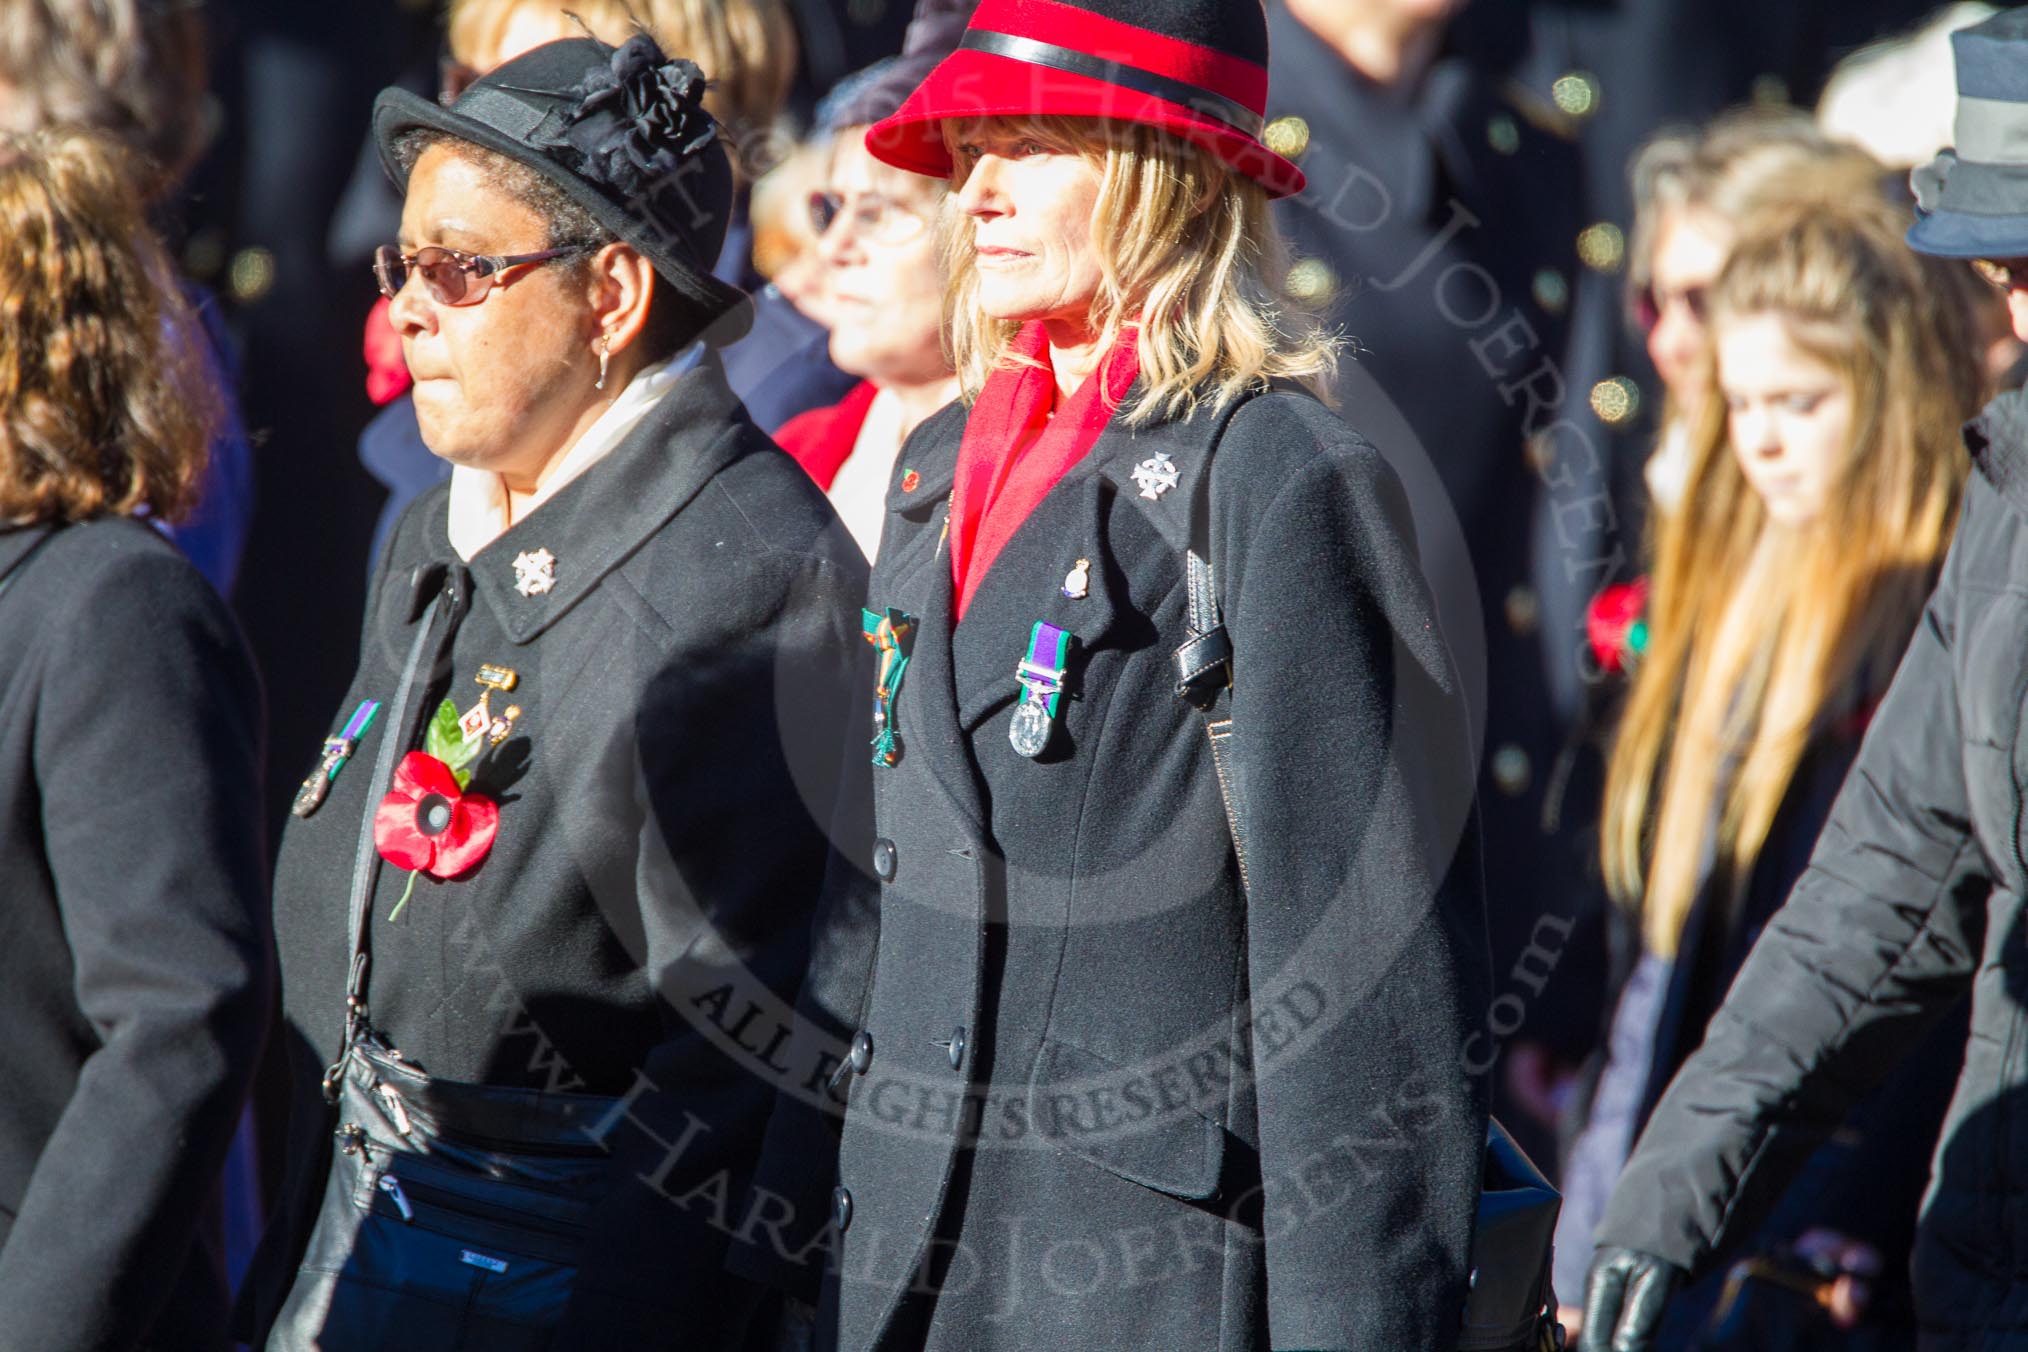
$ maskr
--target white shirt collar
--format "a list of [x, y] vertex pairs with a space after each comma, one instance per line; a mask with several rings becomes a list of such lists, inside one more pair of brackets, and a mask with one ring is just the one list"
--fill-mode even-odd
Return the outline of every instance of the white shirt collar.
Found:
[[[609, 455], [684, 375], [700, 361], [704, 345], [695, 342], [677, 355], [639, 370], [605, 412], [570, 447], [522, 513], [524, 517], [541, 506], [559, 490]], [[510, 528], [508, 493], [503, 478], [496, 472], [454, 465], [450, 483], [447, 526], [450, 542], [462, 560], [468, 561]]]

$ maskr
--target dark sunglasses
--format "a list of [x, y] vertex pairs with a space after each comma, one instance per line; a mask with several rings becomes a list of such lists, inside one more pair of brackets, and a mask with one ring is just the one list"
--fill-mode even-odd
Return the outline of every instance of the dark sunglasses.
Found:
[[392, 300], [406, 284], [411, 268], [420, 275], [433, 301], [450, 307], [477, 304], [489, 293], [497, 276], [508, 268], [545, 262], [590, 251], [596, 245], [578, 244], [536, 252], [516, 255], [475, 255], [437, 246], [426, 246], [409, 255], [402, 255], [396, 245], [381, 245], [376, 250], [372, 267], [382, 294]]
[[1981, 278], [2000, 291], [2008, 292], [2019, 286], [2028, 286], [2028, 258], [2015, 258], [2003, 260], [1983, 259], [1971, 259], [1971, 266]]
[[1664, 292], [1651, 285], [1641, 291], [1635, 302], [1635, 316], [1643, 331], [1652, 331], [1659, 323], [1664, 312], [1672, 301], [1681, 300], [1693, 317], [1701, 325], [1707, 321], [1708, 288], [1701, 286], [1686, 287], [1676, 291]]

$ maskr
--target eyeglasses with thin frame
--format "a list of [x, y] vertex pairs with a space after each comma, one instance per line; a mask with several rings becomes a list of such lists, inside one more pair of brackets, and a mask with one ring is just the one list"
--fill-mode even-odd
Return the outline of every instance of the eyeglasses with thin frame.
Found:
[[1971, 259], [1971, 266], [1980, 277], [2001, 292], [2009, 292], [2018, 286], [2028, 286], [2028, 258], [1999, 259]]
[[811, 228], [818, 237], [823, 237], [840, 218], [846, 219], [855, 234], [878, 244], [891, 246], [906, 243], [920, 234], [929, 223], [924, 215], [875, 193], [850, 197], [830, 191], [815, 191], [807, 199], [807, 209]]
[[1653, 332], [1669, 306], [1679, 300], [1684, 304], [1695, 321], [1701, 325], [1707, 320], [1708, 287], [1694, 286], [1665, 290], [1651, 284], [1642, 290], [1636, 301], [1635, 307], [1637, 321], [1644, 332]]
[[458, 306], [478, 304], [490, 291], [496, 278], [509, 268], [542, 263], [591, 251], [597, 245], [577, 244], [530, 253], [511, 255], [477, 255], [438, 246], [425, 246], [406, 256], [391, 244], [377, 247], [372, 267], [381, 293], [391, 300], [403, 289], [411, 269], [421, 276], [431, 298], [441, 305]]

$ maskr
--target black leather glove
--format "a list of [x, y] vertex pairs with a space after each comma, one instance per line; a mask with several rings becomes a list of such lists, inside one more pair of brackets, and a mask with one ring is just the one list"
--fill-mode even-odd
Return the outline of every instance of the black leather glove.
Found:
[[1685, 1270], [1655, 1255], [1620, 1247], [1602, 1247], [1597, 1251], [1587, 1277], [1583, 1321], [1577, 1352], [1653, 1352], [1668, 1299], [1683, 1284]]

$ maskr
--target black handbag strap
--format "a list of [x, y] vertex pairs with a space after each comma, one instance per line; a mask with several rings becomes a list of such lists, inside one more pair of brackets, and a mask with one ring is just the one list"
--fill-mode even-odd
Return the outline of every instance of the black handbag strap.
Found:
[[[459, 606], [457, 585], [448, 579], [418, 624], [409, 647], [389, 714], [382, 722], [383, 740], [375, 758], [373, 774], [363, 807], [348, 906], [349, 959], [344, 1032], [337, 1059], [327, 1070], [322, 1084], [327, 1100], [335, 1100], [344, 1066], [369, 1016], [367, 997], [370, 954], [368, 943], [371, 897], [381, 863], [374, 830], [379, 801], [375, 792], [390, 783], [397, 759], [406, 749], [417, 685], [431, 637], [444, 617], [455, 619]], [[434, 583], [436, 570], [419, 570], [411, 583], [412, 593], [421, 591], [425, 578]]]
[[1221, 693], [1232, 684], [1233, 647], [1226, 632], [1209, 555], [1212, 461], [1233, 416], [1252, 398], [1267, 391], [1257, 386], [1241, 394], [1222, 412], [1220, 424], [1198, 469], [1201, 484], [1192, 513], [1191, 540], [1186, 553], [1187, 638], [1173, 653], [1177, 676], [1175, 695], [1208, 716], [1213, 713]]

